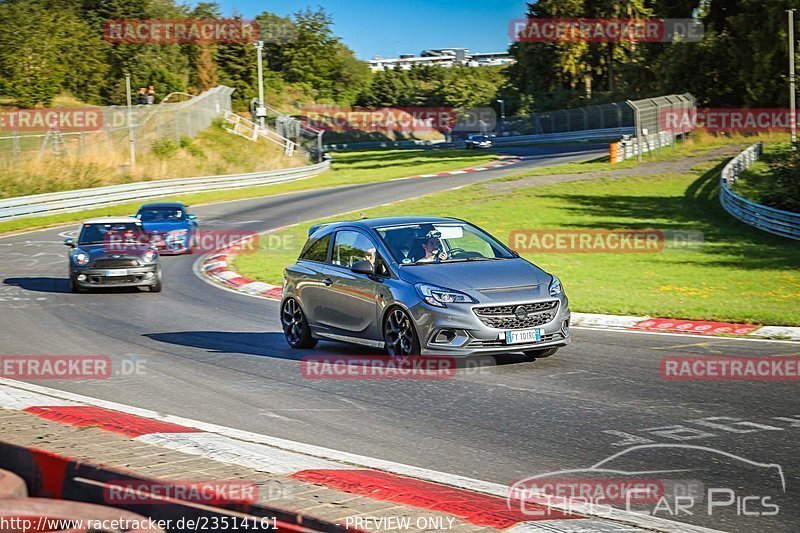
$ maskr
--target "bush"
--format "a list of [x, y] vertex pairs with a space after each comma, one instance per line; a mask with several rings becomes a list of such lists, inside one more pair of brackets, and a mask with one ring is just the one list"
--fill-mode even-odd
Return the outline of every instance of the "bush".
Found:
[[169, 138], [162, 138], [155, 142], [152, 147], [152, 151], [157, 158], [164, 160], [169, 159], [175, 156], [179, 148], [178, 144], [173, 140]]
[[789, 151], [781, 154], [769, 160], [769, 169], [774, 181], [773, 190], [763, 195], [761, 199], [762, 203], [775, 208], [800, 213], [800, 155], [796, 152]]
[[180, 147], [184, 149], [192, 156], [198, 158], [204, 159], [205, 157], [204, 151], [198, 146], [194, 142], [191, 138], [187, 136], [183, 136], [180, 140]]

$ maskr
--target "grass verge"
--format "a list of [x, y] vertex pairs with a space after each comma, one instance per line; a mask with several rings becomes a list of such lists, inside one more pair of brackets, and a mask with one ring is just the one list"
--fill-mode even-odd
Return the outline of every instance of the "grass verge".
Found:
[[[575, 182], [517, 189], [509, 196], [499, 188], [481, 184], [367, 210], [366, 216], [417, 215], [453, 216], [470, 220], [506, 242], [513, 230], [575, 229], [580, 230], [616, 229], [702, 232], [702, 246], [666, 249], [659, 253], [522, 253], [525, 258], [562, 277], [574, 311], [800, 326], [800, 270], [800, 248], [794, 242], [765, 234], [730, 217], [718, 204], [718, 176], [724, 162], [699, 166], [686, 173]], [[283, 267], [293, 262], [304, 241], [307, 224], [287, 229], [283, 242], [294, 243], [289, 249], [271, 250], [265, 246], [259, 253], [238, 256], [234, 266], [244, 276], [280, 285]]]
[[[335, 155], [332, 169], [312, 178], [278, 184], [223, 191], [177, 195], [161, 198], [166, 201], [175, 200], [191, 205], [221, 201], [260, 197], [319, 188], [375, 182], [406, 176], [452, 170], [483, 164], [498, 158], [496, 154], [459, 150], [426, 151], [422, 150], [395, 150], [376, 152], [350, 152]], [[141, 201], [82, 211], [19, 219], [0, 222], [0, 234], [17, 231], [34, 229], [76, 222], [90, 217], [112, 215], [128, 215], [136, 211]]]

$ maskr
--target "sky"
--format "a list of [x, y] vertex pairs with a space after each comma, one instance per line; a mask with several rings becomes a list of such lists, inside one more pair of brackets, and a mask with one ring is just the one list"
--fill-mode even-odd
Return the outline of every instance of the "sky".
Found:
[[409, 53], [418, 55], [425, 48], [465, 47], [474, 52], [505, 51], [510, 43], [509, 26], [511, 20], [525, 17], [527, 0], [286, 0], [282, 2], [251, 0], [218, 0], [225, 16], [237, 12], [245, 18], [251, 18], [266, 10], [284, 17], [307, 7], [314, 9], [321, 5], [333, 17], [334, 33], [362, 59], [370, 59], [374, 56], [395, 57], [399, 54]]

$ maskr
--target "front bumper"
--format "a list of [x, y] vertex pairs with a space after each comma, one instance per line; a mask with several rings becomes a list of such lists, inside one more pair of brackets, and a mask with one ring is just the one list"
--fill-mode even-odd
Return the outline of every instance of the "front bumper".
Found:
[[159, 255], [174, 255], [187, 254], [192, 252], [191, 241], [191, 236], [185, 237], [181, 235], [176, 237], [169, 237], [165, 240], [162, 238], [154, 239], [152, 243], [153, 247], [158, 251]]
[[[420, 302], [410, 310], [416, 326], [422, 355], [441, 355], [464, 356], [476, 354], [501, 354], [543, 349], [556, 346], [565, 346], [571, 342], [571, 338], [569, 325], [571, 316], [567, 298], [564, 294], [548, 300], [558, 300], [558, 306], [551, 321], [526, 328], [512, 328], [506, 329], [490, 327], [485, 324], [472, 309], [486, 304], [451, 304], [446, 308], [439, 308]], [[505, 332], [521, 329], [541, 329], [541, 340], [536, 342], [515, 344], [505, 344]], [[442, 331], [453, 331], [456, 337], [448, 343], [434, 341]]]
[[[85, 268], [73, 266], [70, 267], [70, 275], [75, 285], [83, 289], [117, 287], [128, 287], [151, 286], [157, 284], [160, 279], [160, 268], [158, 264], [135, 267], [106, 269], [89, 267]], [[107, 276], [108, 271], [114, 271], [118, 272], [125, 269], [125, 275], [117, 275]], [[86, 276], [82, 279], [78, 279], [84, 276]]]

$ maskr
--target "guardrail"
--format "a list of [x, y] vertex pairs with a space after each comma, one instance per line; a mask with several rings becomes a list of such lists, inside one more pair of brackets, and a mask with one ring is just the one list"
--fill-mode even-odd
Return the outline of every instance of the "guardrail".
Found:
[[78, 211], [84, 209], [111, 205], [169, 195], [241, 188], [289, 181], [314, 176], [330, 168], [330, 160], [315, 164], [296, 168], [238, 174], [151, 181], [109, 186], [56, 193], [49, 193], [12, 198], [0, 201], [0, 221], [33, 216]]
[[780, 210], [756, 203], [734, 193], [731, 188], [742, 171], [748, 168], [759, 159], [764, 144], [760, 142], [749, 147], [729, 162], [722, 170], [720, 177], [720, 203], [727, 212], [740, 221], [767, 232], [800, 241], [800, 213]]
[[[619, 128], [612, 128], [541, 134], [497, 137], [492, 138], [493, 144], [497, 146], [506, 146], [568, 142], [584, 142], [598, 140], [608, 140], [618, 138], [624, 135], [632, 135], [635, 131], [633, 127], [621, 127]], [[355, 150], [381, 148], [415, 149], [422, 148], [432, 149], [459, 148], [464, 148], [464, 141], [379, 141], [375, 142], [342, 143], [325, 145], [325, 150]]]

